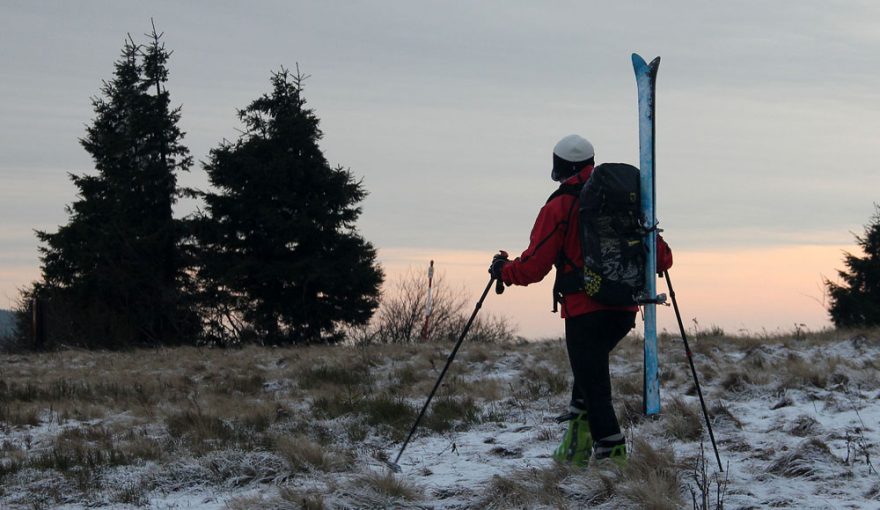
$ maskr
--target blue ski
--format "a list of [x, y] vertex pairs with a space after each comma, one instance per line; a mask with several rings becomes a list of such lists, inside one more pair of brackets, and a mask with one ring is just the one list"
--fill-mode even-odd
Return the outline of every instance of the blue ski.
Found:
[[657, 345], [656, 312], [656, 233], [655, 188], [654, 183], [655, 171], [655, 91], [656, 79], [660, 61], [660, 56], [647, 64], [643, 58], [634, 53], [632, 59], [638, 90], [638, 94], [641, 195], [642, 208], [648, 231], [646, 242], [648, 249], [645, 274], [646, 280], [644, 302], [644, 384], [643, 393], [644, 411], [647, 416], [660, 413], [659, 377]]

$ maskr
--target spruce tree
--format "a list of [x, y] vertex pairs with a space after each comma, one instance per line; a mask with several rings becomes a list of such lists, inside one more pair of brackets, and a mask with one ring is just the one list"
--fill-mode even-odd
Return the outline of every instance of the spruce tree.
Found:
[[376, 250], [354, 229], [366, 191], [349, 170], [329, 165], [317, 143], [322, 136], [315, 113], [306, 107], [302, 92], [303, 77], [283, 69], [271, 76], [272, 91], [237, 112], [245, 132], [235, 143], [224, 142], [212, 150], [205, 168], [215, 192], [204, 193], [206, 213], [196, 224], [196, 236], [208, 326], [215, 342], [253, 340], [268, 344], [331, 342], [339, 339], [338, 326], [367, 323], [376, 308], [383, 275], [376, 262]]
[[845, 253], [844, 262], [848, 269], [837, 271], [844, 284], [840, 286], [826, 279], [826, 284], [830, 298], [829, 314], [836, 327], [873, 327], [880, 326], [880, 205], [875, 205], [875, 212], [863, 235], [855, 237], [865, 256], [859, 257], [850, 253]]
[[104, 82], [100, 95], [91, 100], [96, 115], [80, 142], [94, 161], [95, 173], [71, 176], [79, 197], [68, 207], [69, 221], [54, 233], [39, 232], [43, 278], [29, 294], [47, 301], [46, 309], [51, 319], [49, 332], [56, 341], [90, 346], [113, 347], [135, 344], [170, 344], [191, 341], [198, 332], [198, 321], [181, 289], [185, 275], [179, 247], [182, 235], [181, 222], [172, 217], [172, 206], [177, 198], [176, 172], [188, 170], [192, 161], [187, 148], [182, 145], [183, 132], [178, 127], [180, 108], [171, 108], [166, 83], [168, 79], [167, 61], [170, 55], [154, 29], [146, 46], [137, 45], [130, 37], [125, 43], [111, 80]]

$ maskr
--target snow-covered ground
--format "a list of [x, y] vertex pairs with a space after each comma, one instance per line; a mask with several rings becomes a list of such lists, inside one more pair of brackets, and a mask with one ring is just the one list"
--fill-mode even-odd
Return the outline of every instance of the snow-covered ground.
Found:
[[[295, 359], [309, 366], [333, 362], [333, 349], [325, 349], [313, 358], [294, 349], [249, 353], [253, 362], [239, 362], [241, 370], [256, 366], [266, 375], [258, 395], [235, 393], [242, 398], [261, 398], [282, 406], [266, 434], [311, 438], [346, 462], [302, 467], [261, 439], [245, 450], [239, 442], [202, 451], [188, 451], [178, 438], [170, 438], [161, 399], [151, 405], [152, 412], [123, 410], [83, 421], [44, 408], [33, 425], [0, 426], [2, 457], [0, 508], [61, 508], [71, 510], [95, 507], [176, 509], [315, 508], [644, 508], [691, 508], [708, 487], [700, 488], [700, 477], [708, 476], [709, 508], [716, 508], [720, 481], [724, 508], [880, 508], [880, 475], [876, 472], [880, 417], [880, 336], [826, 335], [805, 340], [708, 338], [691, 341], [725, 473], [719, 473], [679, 338], [661, 341], [663, 413], [647, 419], [632, 411], [640, 406], [640, 355], [634, 338], [618, 349], [613, 358], [616, 398], [631, 448], [631, 466], [622, 471], [605, 462], [579, 471], [558, 465], [549, 457], [565, 430], [552, 419], [565, 409], [567, 371], [563, 344], [558, 341], [515, 345], [467, 345], [462, 348], [439, 399], [457, 391], [477, 403], [477, 417], [440, 433], [421, 428], [400, 458], [401, 474], [392, 475], [384, 462], [397, 456], [404, 430], [390, 438], [387, 426], [369, 426], [363, 414], [353, 412], [327, 418], [309, 411], [330, 394], [355, 391], [350, 387], [322, 386], [310, 393], [291, 374]], [[76, 429], [126, 438], [144, 437], [172, 453], [156, 453], [115, 463], [103, 461], [91, 472], [97, 479], [78, 479], [76, 466], [61, 474], [57, 468], [38, 469], [26, 461], [58, 445], [58, 434]], [[401, 398], [413, 409], [418, 409], [444, 361], [445, 346], [413, 346], [402, 352], [378, 349], [370, 355], [371, 394], [379, 392], [406, 366], [431, 367]], [[37, 357], [4, 360], [1, 389], [11, 377], [46, 377], [34, 367], [48, 360]], [[659, 486], [672, 465], [674, 494], [645, 494], [645, 488]], [[75, 364], [100, 368], [108, 360], [88, 360], [88, 354], [77, 352]], [[208, 390], [193, 382], [191, 400]], [[208, 365], [220, 363], [210, 355], [201, 362]], [[178, 373], [198, 382], [199, 375]]]

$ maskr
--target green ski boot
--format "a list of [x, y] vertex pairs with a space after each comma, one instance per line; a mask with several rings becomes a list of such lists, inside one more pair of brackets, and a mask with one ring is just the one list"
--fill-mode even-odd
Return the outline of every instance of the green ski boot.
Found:
[[614, 436], [610, 436], [596, 441], [595, 448], [595, 456], [597, 460], [602, 459], [611, 459], [622, 469], [627, 465], [627, 454], [626, 450], [625, 439], [621, 433]]
[[557, 419], [558, 422], [569, 421], [569, 425], [561, 444], [557, 448], [553, 454], [553, 458], [561, 462], [567, 462], [579, 467], [586, 467], [592, 454], [593, 443], [586, 412], [576, 413], [572, 412]]

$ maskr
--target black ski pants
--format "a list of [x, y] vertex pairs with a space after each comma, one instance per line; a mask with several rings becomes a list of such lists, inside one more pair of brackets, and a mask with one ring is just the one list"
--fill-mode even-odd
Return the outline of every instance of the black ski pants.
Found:
[[565, 334], [569, 359], [574, 378], [571, 403], [575, 407], [587, 410], [591, 434], [594, 439], [600, 439], [620, 433], [620, 428], [613, 408], [609, 364], [609, 354], [620, 341], [635, 325], [636, 312], [624, 311], [601, 310], [565, 319]]

